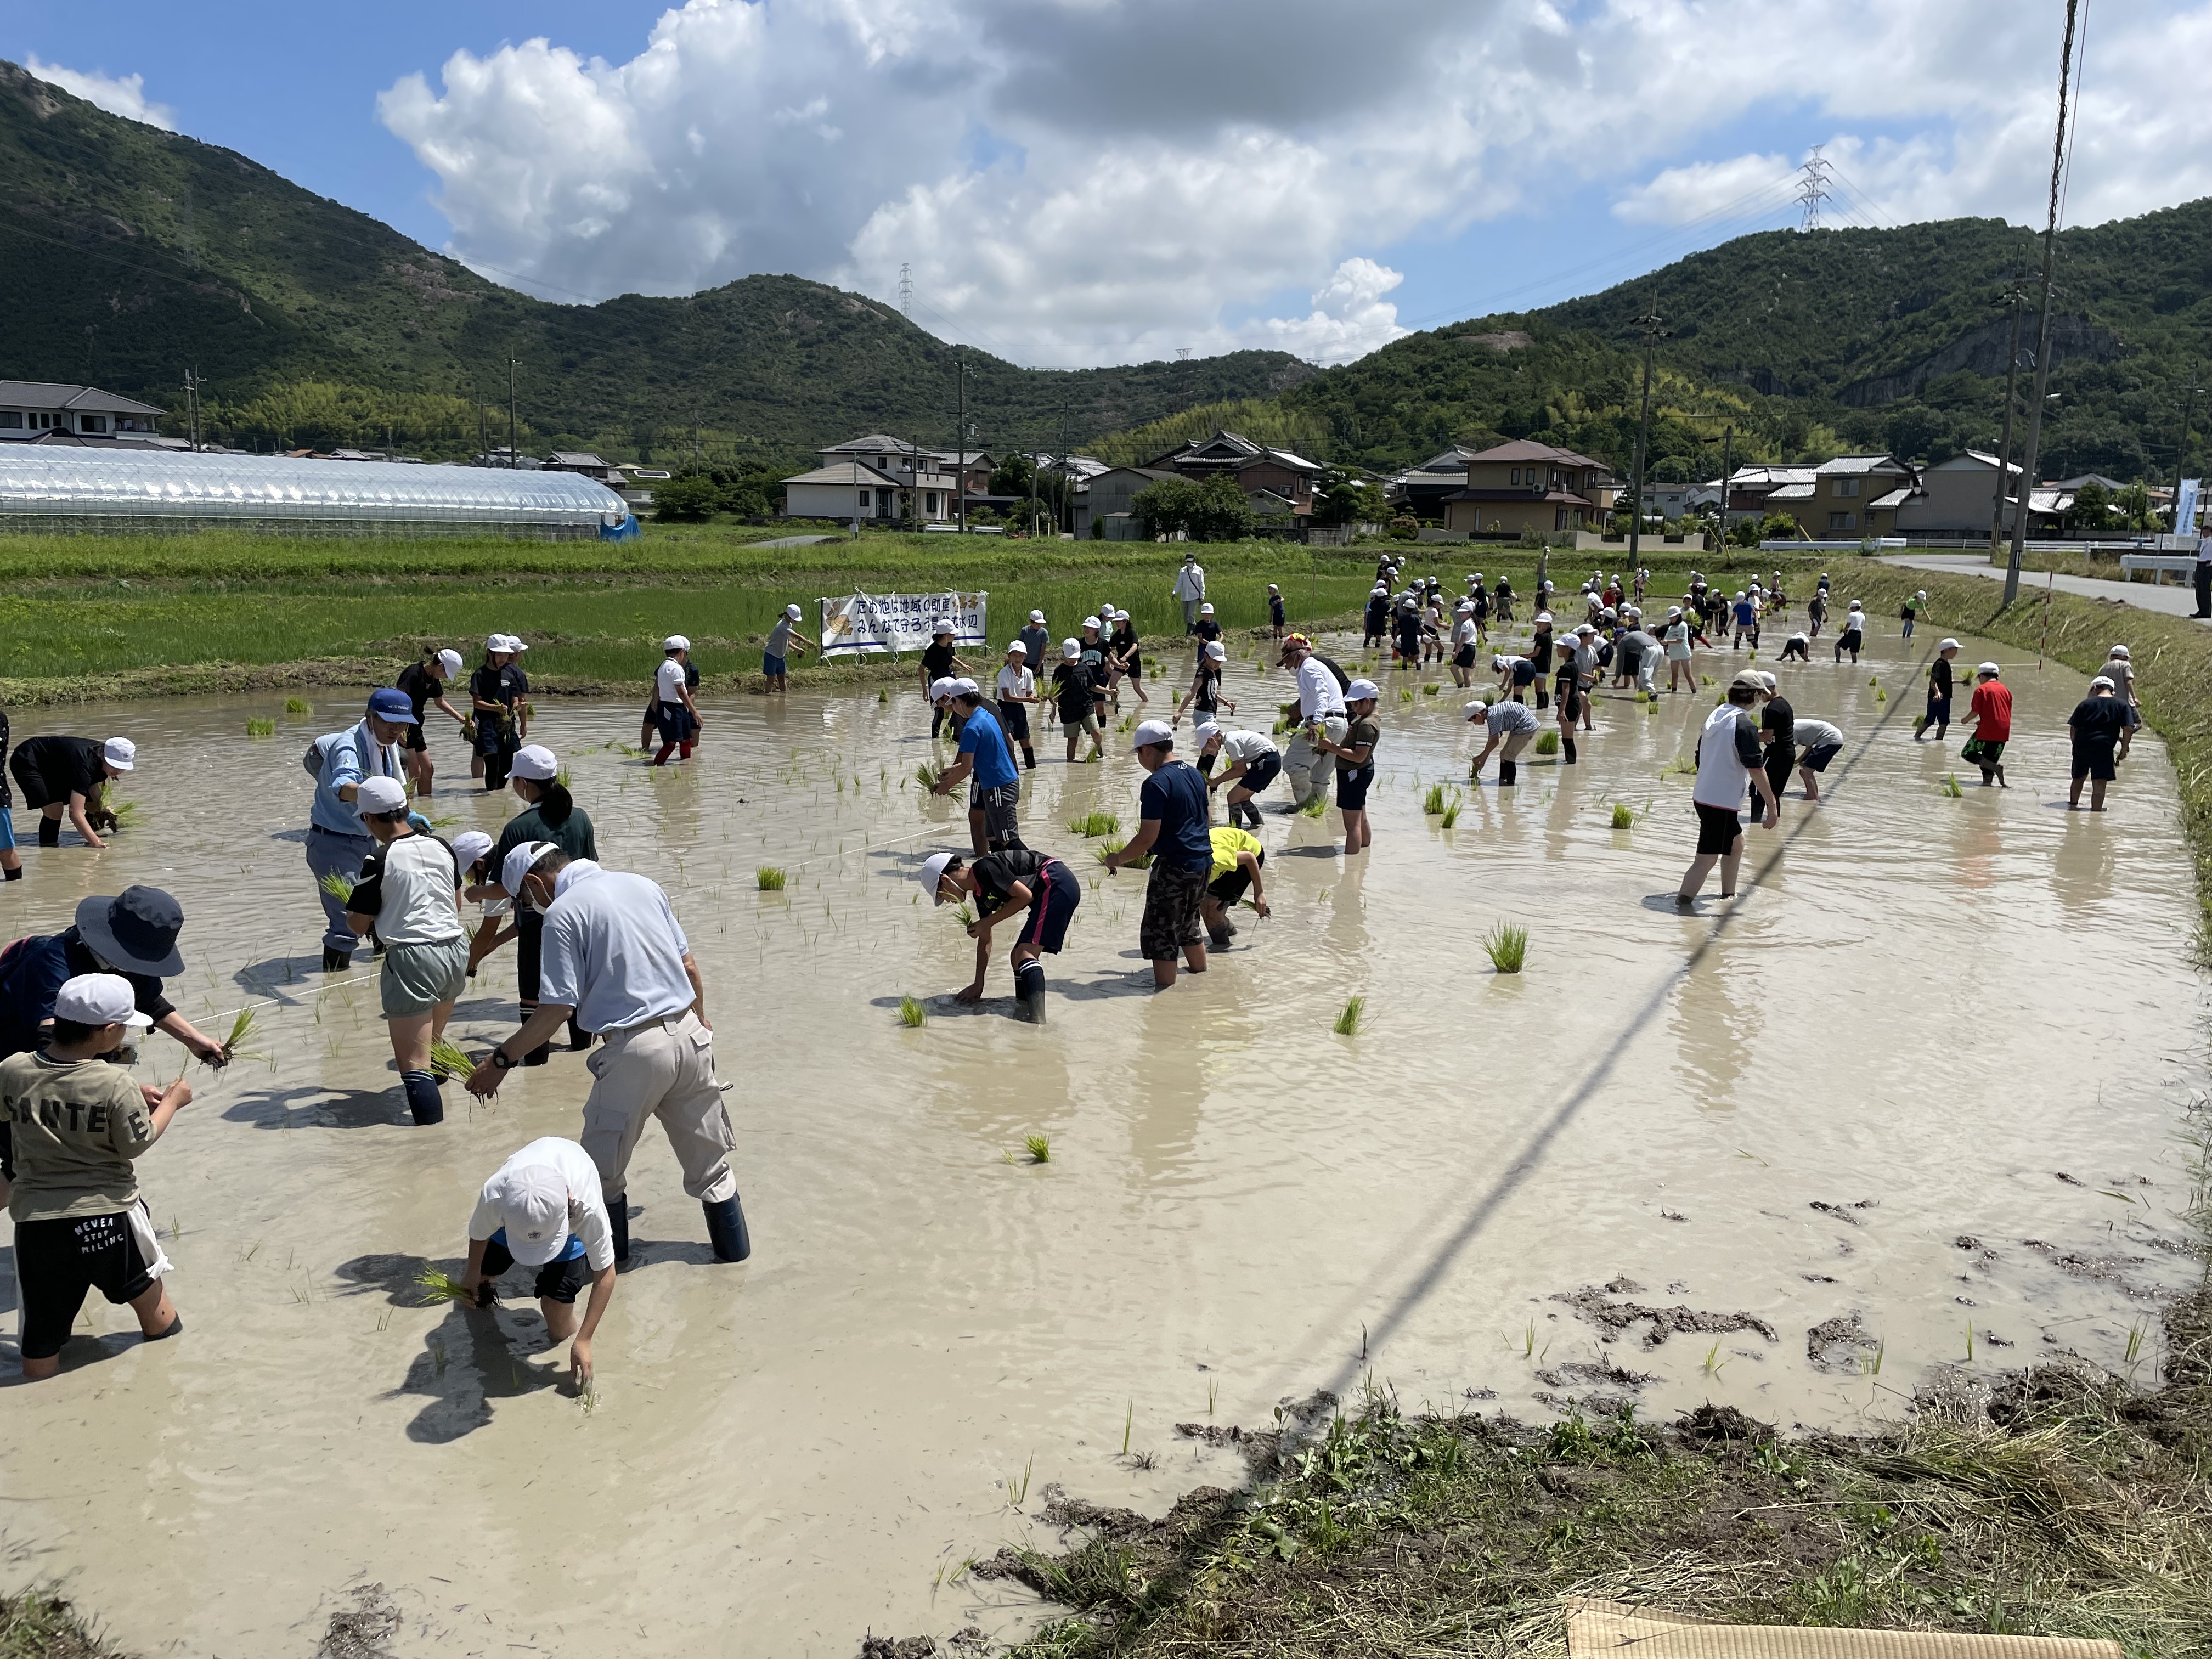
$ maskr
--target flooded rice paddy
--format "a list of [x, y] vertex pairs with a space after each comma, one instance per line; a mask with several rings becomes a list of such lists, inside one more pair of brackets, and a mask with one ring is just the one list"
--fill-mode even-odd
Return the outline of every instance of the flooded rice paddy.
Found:
[[[1578, 767], [1527, 760], [1517, 792], [1470, 785], [1460, 696], [1386, 674], [1372, 853], [1346, 867], [1336, 820], [1268, 815], [1270, 921], [1253, 919], [1207, 974], [1156, 996], [1135, 949], [1143, 877], [1107, 878], [1066, 819], [1098, 808], [1134, 827], [1138, 767], [1117, 740], [1102, 767], [1065, 767], [1052, 729], [1022, 811], [1030, 842], [1068, 857], [1087, 884], [1042, 1030], [1015, 1022], [1002, 958], [980, 1011], [956, 1008], [973, 946], [908, 878], [927, 851], [966, 844], [964, 813], [916, 799], [926, 723], [911, 688], [714, 704], [693, 765], [653, 774], [606, 744], [635, 738], [635, 705], [545, 704], [535, 734], [562, 753], [608, 861], [665, 883], [703, 968], [756, 1255], [720, 1267], [656, 1131], [632, 1166], [635, 1255], [598, 1342], [595, 1410], [557, 1390], [532, 1302], [512, 1292], [495, 1316], [416, 1305], [416, 1273], [458, 1261], [477, 1186], [524, 1139], [577, 1131], [586, 1073], [568, 1054], [431, 1130], [408, 1127], [367, 966], [334, 989], [316, 969], [320, 910], [301, 853], [305, 737], [346, 723], [351, 700], [246, 739], [276, 698], [94, 707], [16, 725], [137, 738], [138, 823], [104, 854], [27, 851], [31, 878], [0, 891], [0, 935], [58, 928], [82, 895], [153, 881], [186, 906], [179, 1006], [201, 1024], [258, 998], [274, 1064], [211, 1078], [141, 1168], [187, 1334], [149, 1348], [95, 1297], [59, 1380], [10, 1390], [0, 1486], [10, 1579], [58, 1579], [134, 1652], [312, 1654], [336, 1617], [396, 1620], [392, 1653], [850, 1655], [863, 1632], [1012, 1631], [1031, 1613], [1019, 1590], [963, 1570], [1029, 1530], [1048, 1487], [1149, 1508], [1243, 1467], [1175, 1425], [1266, 1425], [1285, 1397], [1388, 1385], [1407, 1404], [1541, 1413], [1593, 1398], [1663, 1414], [1711, 1398], [1771, 1420], [1846, 1428], [1895, 1415], [1936, 1367], [1987, 1371], [2060, 1352], [2154, 1367], [2154, 1295], [2181, 1280], [2188, 1151], [2175, 1137], [2203, 1067], [2203, 989], [2188, 958], [2191, 878], [2163, 749], [2139, 742], [2104, 817], [2066, 813], [2064, 720], [2082, 679], [1993, 647], [2018, 698], [2008, 792], [1983, 791], [1956, 750], [1910, 742], [1919, 656], [1885, 641], [1861, 665], [1788, 670], [1784, 692], [1847, 735], [1817, 810], [1790, 793], [1778, 832], [1751, 831], [1746, 903], [1678, 916], [1669, 898], [1694, 839], [1686, 778], [1662, 779], [1717, 695], [1601, 702]], [[453, 1034], [477, 1051], [512, 1024], [512, 951], [477, 981]], [[465, 793], [466, 754], [445, 731], [437, 812], [495, 832], [514, 802]], [[1243, 724], [1267, 730], [1287, 677], [1236, 665]], [[1480, 940], [1501, 919], [1529, 929], [1526, 972], [1493, 974]], [[1440, 781], [1465, 798], [1453, 830], [1422, 812], [1422, 790]], [[1330, 1029], [1351, 995], [1367, 1000], [1358, 1036]], [[157, 1037], [143, 1069], [174, 1068], [179, 1050]], [[920, 1030], [896, 1018], [905, 994], [930, 1002]], [[760, 864], [787, 870], [785, 891], [756, 890]]]

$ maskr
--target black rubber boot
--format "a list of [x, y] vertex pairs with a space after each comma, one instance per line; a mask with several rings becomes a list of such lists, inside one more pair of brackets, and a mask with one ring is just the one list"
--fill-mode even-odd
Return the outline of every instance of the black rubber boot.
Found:
[[750, 1237], [738, 1195], [723, 1200], [702, 1203], [714, 1255], [721, 1261], [732, 1263], [745, 1261], [752, 1252]]
[[585, 1032], [573, 1016], [568, 1021], [568, 1046], [571, 1052], [582, 1052], [589, 1049], [593, 1041], [593, 1034]]
[[19, 865], [14, 867], [0, 871], [0, 879], [13, 881], [21, 879], [23, 876], [23, 868]]
[[325, 946], [323, 952], [322, 969], [324, 972], [345, 972], [350, 968], [351, 953]]
[[1563, 738], [1564, 763], [1571, 765], [1577, 763], [1577, 753], [1575, 738], [1570, 736]]
[[43, 848], [57, 848], [60, 845], [60, 820], [41, 817], [38, 828], [38, 844]]
[[403, 1073], [403, 1082], [410, 1113], [416, 1125], [430, 1125], [442, 1122], [445, 1113], [443, 1100], [435, 1077], [429, 1073], [411, 1071]]
[[1516, 787], [1517, 782], [1517, 762], [1502, 760], [1500, 763], [1498, 784], [1502, 787]]
[[615, 1258], [618, 1261], [625, 1261], [630, 1257], [628, 1209], [626, 1195], [611, 1200], [608, 1206], [611, 1226], [612, 1243]]

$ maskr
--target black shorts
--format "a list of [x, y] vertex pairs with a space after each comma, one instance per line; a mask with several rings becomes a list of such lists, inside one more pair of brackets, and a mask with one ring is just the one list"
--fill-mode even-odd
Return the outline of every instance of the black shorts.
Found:
[[72, 791], [65, 782], [50, 780], [31, 763], [36, 759], [35, 752], [29, 754], [19, 748], [9, 761], [9, 769], [22, 796], [21, 805], [26, 810], [39, 811], [50, 805], [66, 804]]
[[653, 720], [661, 741], [665, 744], [679, 744], [691, 740], [699, 731], [699, 721], [682, 702], [657, 702], [653, 707]]
[[2077, 781], [2086, 778], [2094, 781], [2111, 781], [2117, 777], [2114, 744], [2110, 740], [2093, 744], [2074, 744], [2072, 754], [2071, 778]]
[[1003, 734], [1009, 742], [1027, 745], [1031, 741], [1027, 704], [1002, 699], [995, 704]]
[[1203, 943], [1202, 904], [1211, 869], [1211, 862], [1194, 868], [1175, 865], [1156, 857], [1150, 871], [1139, 934], [1140, 951], [1151, 962], [1172, 962], [1183, 948]]
[[[573, 1304], [579, 1292], [592, 1278], [586, 1255], [582, 1253], [550, 1262], [537, 1269], [533, 1292], [538, 1298]], [[483, 1262], [483, 1272], [487, 1281], [501, 1278], [516, 1264], [507, 1245], [495, 1239], [487, 1243]]]
[[1699, 833], [1696, 851], [1698, 855], [1715, 854], [1726, 855], [1735, 849], [1741, 836], [1742, 828], [1740, 812], [1693, 802], [1699, 823]]
[[122, 1304], [142, 1296], [155, 1282], [137, 1229], [146, 1224], [142, 1204], [135, 1226], [131, 1212], [17, 1223], [15, 1234], [15, 1267], [22, 1307], [21, 1355], [25, 1359], [48, 1359], [58, 1354], [67, 1340], [88, 1290], [97, 1287], [110, 1304]]
[[1018, 944], [1033, 945], [1044, 953], [1057, 954], [1061, 951], [1068, 927], [1080, 902], [1080, 884], [1072, 872], [1056, 860], [1045, 863], [1040, 874], [1043, 885], [1021, 925]]
[[1017, 821], [1021, 784], [1018, 781], [988, 788], [970, 781], [969, 811], [981, 812], [986, 845], [994, 850], [1023, 848]]
[[[1251, 872], [1240, 862], [1228, 872], [1213, 878], [1208, 885], [1208, 893], [1224, 907], [1232, 907], [1242, 899], [1251, 884]], [[1265, 852], [1254, 854], [1259, 863], [1264, 866]]]
[[1840, 751], [1840, 743], [1819, 744], [1806, 750], [1799, 755], [1797, 764], [1802, 768], [1817, 774], [1824, 773], [1829, 763]]
[[1475, 665], [1476, 655], [1474, 647], [1469, 645], [1462, 647], [1455, 653], [1452, 661], [1454, 666], [1462, 669], [1471, 669]]
[[1336, 770], [1337, 786], [1337, 806], [1343, 811], [1364, 811], [1368, 793], [1375, 775], [1375, 765], [1371, 759], [1366, 763], [1358, 767], [1339, 766]]
[[404, 750], [416, 752], [427, 752], [428, 744], [419, 717], [416, 722], [404, 726], [398, 744]]
[[1279, 751], [1271, 750], [1251, 760], [1231, 786], [1231, 790], [1242, 789], [1255, 794], [1262, 793], [1274, 782], [1281, 772], [1282, 758]]

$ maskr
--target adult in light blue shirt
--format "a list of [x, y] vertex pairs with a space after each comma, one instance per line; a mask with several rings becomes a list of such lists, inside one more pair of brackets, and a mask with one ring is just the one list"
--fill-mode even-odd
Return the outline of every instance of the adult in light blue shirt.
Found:
[[398, 741], [405, 727], [416, 722], [410, 698], [397, 688], [383, 688], [372, 694], [364, 719], [349, 731], [330, 734], [317, 741], [320, 759], [305, 852], [326, 915], [322, 966], [325, 972], [346, 970], [360, 939], [347, 920], [344, 901], [320, 885], [331, 874], [355, 880], [374, 845], [362, 824], [356, 801], [359, 785], [366, 777], [380, 775], [404, 780], [405, 771]]
[[945, 795], [963, 781], [969, 781], [969, 821], [974, 855], [1023, 848], [1017, 823], [1021, 777], [998, 720], [972, 680], [957, 681], [952, 702], [963, 722], [956, 761], [945, 770], [933, 793]]
[[544, 927], [538, 1011], [479, 1066], [466, 1086], [480, 1096], [495, 1091], [506, 1072], [573, 1017], [606, 1045], [591, 1060], [593, 1084], [584, 1107], [580, 1143], [599, 1170], [619, 1260], [629, 1255], [626, 1167], [648, 1119], [659, 1119], [683, 1170], [684, 1191], [702, 1202], [713, 1251], [724, 1261], [744, 1261], [751, 1249], [728, 1155], [735, 1143], [714, 1068], [702, 980], [664, 890], [642, 875], [608, 871], [542, 841], [511, 849], [501, 874], [508, 893], [543, 912]]

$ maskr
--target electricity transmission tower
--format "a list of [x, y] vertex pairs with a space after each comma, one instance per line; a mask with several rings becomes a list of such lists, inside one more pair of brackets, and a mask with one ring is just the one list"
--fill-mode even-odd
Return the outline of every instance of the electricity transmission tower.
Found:
[[1824, 146], [1814, 146], [1801, 168], [1796, 199], [1801, 210], [1801, 230], [1810, 231], [1820, 229], [1822, 207], [1830, 198], [1829, 185], [1832, 166], [1821, 155]]
[[910, 322], [913, 287], [909, 264], [902, 263], [899, 282], [900, 301], [902, 314]]

